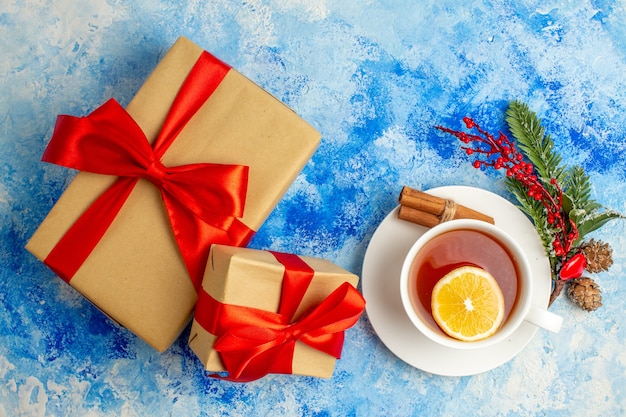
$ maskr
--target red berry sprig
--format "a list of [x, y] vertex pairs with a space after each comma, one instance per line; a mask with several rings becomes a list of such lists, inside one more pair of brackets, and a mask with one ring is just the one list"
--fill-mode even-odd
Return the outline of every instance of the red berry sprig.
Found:
[[579, 235], [576, 225], [569, 217], [563, 208], [563, 191], [555, 178], [550, 178], [549, 183], [556, 192], [551, 193], [537, 176], [533, 164], [525, 161], [522, 153], [518, 151], [515, 145], [507, 136], [500, 132], [498, 138], [485, 131], [469, 117], [465, 117], [463, 121], [468, 129], [475, 129], [480, 134], [473, 134], [456, 131], [440, 126], [436, 126], [437, 129], [455, 136], [467, 146], [461, 146], [467, 155], [478, 155], [472, 164], [477, 169], [491, 167], [497, 170], [504, 169], [508, 177], [514, 178], [522, 183], [527, 190], [528, 196], [542, 203], [546, 211], [546, 221], [556, 230], [552, 246], [556, 257], [560, 258], [563, 264], [567, 263], [568, 254], [574, 249], [574, 244]]

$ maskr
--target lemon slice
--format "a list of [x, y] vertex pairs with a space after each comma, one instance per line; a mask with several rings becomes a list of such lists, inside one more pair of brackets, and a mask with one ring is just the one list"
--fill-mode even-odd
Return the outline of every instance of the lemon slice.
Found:
[[483, 269], [471, 266], [465, 266], [453, 270], [440, 279], [433, 288], [432, 297], [432, 311], [433, 317], [442, 330], [451, 337], [463, 341], [476, 341], [484, 339], [494, 334], [500, 326], [504, 317], [504, 299], [501, 289], [492, 275]]

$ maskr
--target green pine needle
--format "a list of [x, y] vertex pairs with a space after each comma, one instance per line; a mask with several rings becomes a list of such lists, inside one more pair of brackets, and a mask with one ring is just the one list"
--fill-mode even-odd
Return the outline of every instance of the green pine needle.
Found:
[[511, 177], [506, 177], [505, 182], [507, 188], [519, 202], [519, 207], [533, 222], [540, 238], [551, 265], [552, 277], [555, 281], [557, 278], [557, 258], [552, 245], [555, 233], [554, 229], [547, 221], [543, 204], [528, 195], [526, 187], [518, 180]]
[[[543, 186], [556, 196], [557, 190], [549, 181], [553, 177], [563, 189], [563, 209], [576, 226], [578, 230], [579, 236], [575, 246], [579, 244], [585, 235], [602, 227], [610, 220], [626, 217], [618, 212], [606, 209], [590, 197], [592, 187], [589, 177], [582, 167], [578, 166], [568, 169], [562, 164], [562, 158], [554, 150], [554, 143], [541, 124], [541, 120], [523, 102], [513, 101], [506, 112], [506, 120], [512, 135], [517, 141], [519, 148], [533, 165]], [[543, 205], [527, 195], [526, 187], [519, 181], [508, 176], [505, 183], [508, 189], [520, 203], [520, 208], [532, 219], [541, 238], [554, 272], [557, 260], [552, 250], [552, 243], [556, 231], [552, 225], [548, 224]]]
[[561, 157], [553, 151], [554, 144], [549, 135], [546, 135], [540, 119], [529, 108], [526, 104], [518, 101], [514, 101], [508, 107], [506, 120], [513, 137], [517, 140], [519, 147], [526, 156], [533, 164], [538, 173], [541, 178], [546, 179], [554, 178], [560, 183], [562, 183], [565, 170], [563, 166]]

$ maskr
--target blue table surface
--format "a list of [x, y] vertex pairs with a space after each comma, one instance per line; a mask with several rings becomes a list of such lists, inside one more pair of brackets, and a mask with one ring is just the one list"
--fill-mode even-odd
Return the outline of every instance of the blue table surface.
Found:
[[475, 170], [454, 139], [432, 129], [437, 123], [461, 129], [460, 118], [470, 115], [493, 132], [506, 129], [503, 112], [511, 100], [523, 100], [541, 117], [566, 165], [582, 164], [593, 182], [592, 196], [603, 205], [625, 213], [626, 53], [626, 11], [622, 2], [610, 0], [550, 1], [369, 0], [365, 1], [279, 0], [226, 1], [14, 0], [0, 4], [0, 416], [395, 416], [424, 415], [545, 416], [626, 416], [626, 302], [624, 221], [613, 222], [593, 235], [613, 247], [614, 266], [595, 276], [603, 291], [603, 307], [588, 314], [561, 297], [550, 309], [565, 318], [563, 329], [556, 335], [540, 330], [518, 356], [498, 368], [474, 376], [442, 377], [415, 369], [393, 355], [375, 333], [366, 314], [347, 332], [343, 355], [330, 379], [275, 374], [245, 385], [209, 379], [187, 344], [187, 330], [171, 348], [160, 355], [134, 336], [115, 325], [22, 248], [72, 178], [72, 171], [40, 162], [57, 114], [85, 115], [111, 96], [126, 105], [178, 36], [184, 34], [240, 71], [297, 111], [323, 134], [321, 145], [251, 243], [252, 247], [326, 258], [359, 275], [367, 245], [381, 220], [396, 204], [397, 194], [404, 183], [420, 189], [449, 185], [473, 185], [509, 198], [500, 173]]

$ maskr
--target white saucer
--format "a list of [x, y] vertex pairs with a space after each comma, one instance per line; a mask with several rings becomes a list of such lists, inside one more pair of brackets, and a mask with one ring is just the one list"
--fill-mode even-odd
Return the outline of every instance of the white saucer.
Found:
[[[403, 260], [415, 240], [428, 229], [421, 226], [397, 219], [397, 208], [390, 212], [376, 230], [368, 246], [364, 259], [362, 273], [362, 288], [368, 317], [374, 329], [384, 344], [397, 356], [410, 365], [427, 372], [447, 376], [460, 376], [473, 375], [493, 369], [507, 362], [520, 352], [535, 335], [537, 327], [524, 322], [510, 338], [487, 348], [461, 351], [441, 346], [423, 336], [411, 323], [402, 306], [399, 287], [400, 273]], [[526, 253], [534, 276], [533, 301], [536, 306], [547, 306], [551, 289], [550, 266], [541, 241], [532, 223], [518, 208], [504, 198], [485, 190], [464, 186], [448, 186], [428, 190], [429, 194], [451, 199], [458, 203], [492, 216], [496, 224], [518, 242]]]

